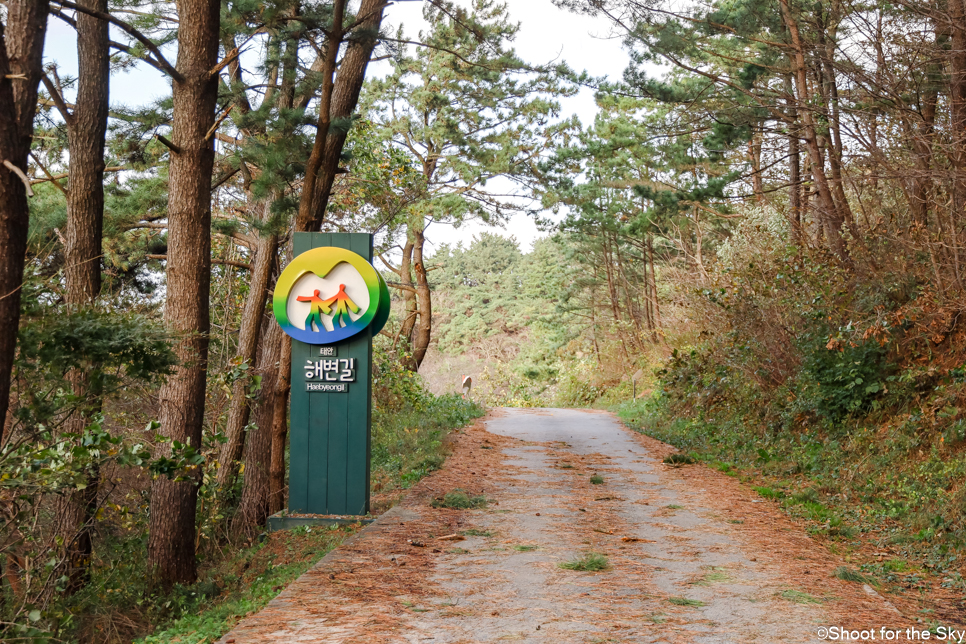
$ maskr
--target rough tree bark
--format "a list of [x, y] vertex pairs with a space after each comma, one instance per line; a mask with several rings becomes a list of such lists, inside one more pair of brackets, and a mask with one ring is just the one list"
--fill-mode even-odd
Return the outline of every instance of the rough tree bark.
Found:
[[[214, 148], [208, 133], [214, 123], [218, 84], [218, 73], [212, 73], [218, 58], [220, 4], [219, 0], [177, 0], [176, 6], [179, 17], [177, 69], [182, 78], [173, 82], [173, 114], [172, 141], [174, 145], [169, 170], [168, 239], [165, 325], [180, 338], [175, 350], [180, 363], [162, 387], [159, 395], [161, 431], [165, 436], [200, 449], [204, 414], [209, 333], [211, 182], [214, 160]], [[196, 580], [195, 533], [196, 506], [199, 478], [192, 476], [182, 482], [159, 477], [152, 485], [148, 550], [148, 562], [156, 583], [163, 587]]]
[[416, 297], [418, 309], [418, 320], [414, 331], [412, 360], [415, 366], [415, 370], [418, 370], [427, 353], [432, 333], [432, 298], [423, 256], [425, 240], [423, 229], [413, 229], [414, 246], [413, 257], [413, 270], [416, 282]]
[[824, 163], [819, 146], [813, 115], [809, 107], [809, 93], [804, 48], [797, 22], [792, 14], [788, 0], [780, 0], [783, 19], [791, 37], [792, 47], [789, 56], [797, 93], [797, 99], [803, 126], [803, 133], [809, 155], [811, 173], [814, 180], [819, 202], [819, 210], [825, 225], [825, 232], [833, 252], [846, 264], [850, 263], [850, 258], [841, 233], [845, 218], [836, 205], [824, 168]]
[[798, 128], [798, 112], [791, 77], [785, 75], [784, 82], [785, 93], [788, 97], [786, 101], [789, 131], [787, 136], [788, 144], [789, 190], [789, 204], [788, 219], [791, 239], [793, 244], [799, 244], [803, 242], [802, 220], [801, 177], [800, 173], [801, 165], [800, 144]]
[[[237, 356], [254, 372], [257, 365], [255, 361], [266, 303], [271, 286], [273, 269], [277, 261], [278, 238], [275, 234], [259, 238], [255, 251], [249, 295], [246, 300], [240, 323], [238, 352]], [[251, 407], [246, 393], [251, 381], [249, 377], [242, 377], [234, 384], [225, 429], [227, 441], [222, 450], [218, 475], [218, 484], [224, 488], [232, 485], [238, 472], [238, 463], [242, 456], [245, 443], [245, 428], [249, 425]], [[263, 221], [267, 221], [270, 216], [271, 201], [265, 201]]]
[[[345, 53], [338, 67], [338, 75], [328, 90], [330, 98], [326, 98], [326, 85], [323, 86], [322, 103], [327, 109], [320, 109], [320, 117], [312, 153], [308, 162], [295, 230], [301, 232], [318, 230], [322, 223], [334, 180], [339, 171], [339, 162], [348, 132], [347, 122], [355, 110], [364, 81], [367, 67], [378, 40], [378, 33], [387, 3], [383, 0], [363, 0], [352, 26]], [[323, 76], [328, 83], [335, 70], [335, 52], [332, 52], [332, 73], [323, 68]], [[341, 19], [338, 21], [339, 33], [342, 33]]]
[[280, 504], [276, 509], [272, 502], [273, 476], [276, 467], [282, 471], [284, 486], [284, 435], [282, 444], [278, 447], [281, 463], [273, 462], [273, 438], [271, 431], [277, 395], [277, 364], [279, 360], [283, 333], [276, 323], [268, 316], [263, 315], [262, 320], [265, 327], [258, 359], [259, 368], [257, 373], [262, 376], [262, 395], [254, 412], [256, 416], [256, 429], [247, 435], [244, 456], [244, 477], [240, 504], [233, 520], [233, 531], [239, 534], [250, 532], [253, 527], [263, 525], [270, 514], [281, 510]]
[[27, 177], [28, 161], [39, 85], [42, 75], [42, 58], [49, 3], [45, 0], [7, 0], [5, 24], [0, 21], [0, 250], [0, 371], [0, 445], [8, 409], [11, 380], [20, 316], [21, 293], [28, 231]]
[[959, 253], [960, 239], [959, 231], [962, 227], [963, 214], [966, 210], [966, 2], [962, 0], [949, 0], [948, 7], [951, 28], [949, 63], [950, 123], [952, 137], [952, 145], [951, 158], [953, 170], [951, 230], [947, 242], [952, 248], [955, 280], [961, 291], [964, 288], [962, 284]]
[[[378, 33], [386, 4], [385, 0], [363, 0], [353, 23], [347, 27], [343, 23], [345, 1], [337, 2], [334, 8], [333, 27], [327, 37], [332, 46], [327, 47], [320, 71], [324, 80], [320, 100], [320, 116], [312, 152], [307, 162], [299, 208], [294, 227], [295, 232], [309, 232], [318, 230], [322, 223], [348, 131], [344, 125], [356, 108], [370, 58], [378, 40]], [[271, 513], [282, 508], [284, 484], [284, 446], [287, 440], [287, 410], [290, 385], [291, 345], [288, 336], [282, 337], [277, 370], [274, 375], [265, 375], [274, 381], [274, 408], [271, 420], [272, 449], [268, 493], [267, 498], [245, 500], [243, 492], [243, 504], [261, 507], [266, 504]], [[337, 57], [339, 45], [344, 40], [348, 42], [340, 63]], [[259, 431], [267, 419], [260, 413]]]
[[[79, 11], [76, 16], [77, 45], [79, 69], [76, 103], [73, 113], [64, 112], [70, 149], [65, 258], [66, 301], [71, 308], [90, 306], [100, 294], [103, 217], [104, 211], [104, 151], [109, 108], [110, 54], [109, 23]], [[68, 592], [74, 592], [86, 585], [92, 553], [92, 532], [97, 503], [100, 473], [96, 467], [87, 472], [87, 486], [66, 498], [61, 511], [69, 572]], [[78, 369], [70, 374], [75, 396], [83, 402], [67, 421], [67, 431], [80, 435], [94, 414], [100, 410], [99, 392], [91, 390], [92, 383], [88, 370]], [[98, 12], [108, 12], [108, 0], [79, 0], [79, 4]]]

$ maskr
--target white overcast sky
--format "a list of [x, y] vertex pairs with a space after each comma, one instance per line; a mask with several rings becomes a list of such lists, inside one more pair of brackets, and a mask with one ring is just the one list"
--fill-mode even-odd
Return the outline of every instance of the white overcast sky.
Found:
[[[619, 79], [628, 62], [628, 57], [622, 48], [620, 39], [613, 37], [608, 21], [570, 13], [554, 6], [550, 0], [507, 0], [510, 17], [521, 25], [514, 47], [523, 60], [533, 63], [564, 61], [577, 71], [585, 70], [593, 76]], [[435, 224], [427, 231], [427, 238], [435, 246], [442, 243], [470, 242], [474, 234], [487, 230], [506, 236], [513, 234], [526, 252], [535, 239], [543, 235], [529, 216], [517, 215], [503, 228], [492, 228], [477, 222], [468, 223], [455, 230], [452, 226]], [[115, 75], [112, 79], [112, 103], [132, 106], [147, 103], [168, 93], [168, 82], [162, 75], [145, 64], [133, 70]], [[45, 57], [47, 61], [56, 61], [63, 75], [76, 75], [76, 39], [72, 29], [58, 20], [52, 19], [46, 40]], [[406, 1], [393, 4], [387, 10], [387, 23], [395, 27], [402, 23], [407, 37], [412, 38], [429, 26], [422, 18], [422, 1]], [[565, 114], [576, 114], [584, 124], [592, 123], [596, 110], [592, 91], [584, 88], [579, 95], [562, 101]], [[372, 74], [384, 74], [387, 66], [376, 63], [371, 69]], [[468, 0], [456, 0], [461, 4], [468, 5]]]

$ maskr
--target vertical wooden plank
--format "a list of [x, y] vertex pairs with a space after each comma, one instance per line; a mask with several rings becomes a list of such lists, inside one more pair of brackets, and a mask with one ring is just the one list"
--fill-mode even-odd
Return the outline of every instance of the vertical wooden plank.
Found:
[[[328, 512], [334, 514], [347, 514], [346, 490], [348, 462], [349, 456], [347, 440], [350, 411], [348, 407], [347, 394], [343, 393], [326, 394], [329, 399], [329, 442], [328, 463], [329, 475], [327, 497]], [[344, 352], [344, 344], [339, 347]]]
[[326, 497], [326, 491], [330, 485], [329, 481], [331, 474], [328, 464], [329, 448], [328, 442], [331, 429], [329, 425], [331, 394], [311, 393], [310, 398], [309, 441], [307, 458], [309, 464], [307, 494], [307, 502], [308, 512], [314, 514], [330, 514]]
[[[364, 514], [368, 512], [370, 491], [369, 484], [370, 456], [369, 452], [371, 383], [371, 332], [369, 329], [349, 340], [349, 352], [356, 361], [357, 369], [357, 381], [350, 389], [348, 396], [348, 404], [351, 414], [349, 419], [347, 448], [349, 456], [347, 476], [347, 511], [351, 513]], [[349, 249], [363, 257], [371, 263], [373, 257], [371, 236], [367, 234], [353, 234], [349, 241]]]

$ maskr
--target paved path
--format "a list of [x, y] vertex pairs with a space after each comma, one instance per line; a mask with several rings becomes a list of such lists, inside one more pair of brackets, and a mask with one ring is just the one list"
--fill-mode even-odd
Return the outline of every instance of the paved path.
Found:
[[[220, 642], [239, 644], [275, 642], [405, 642], [433, 644], [512, 641], [558, 643], [612, 642], [777, 643], [819, 642], [818, 628], [837, 625], [856, 628], [909, 626], [893, 606], [869, 588], [830, 577], [831, 569], [842, 564], [771, 506], [728, 477], [698, 465], [671, 469], [660, 461], [672, 448], [627, 430], [609, 414], [576, 410], [504, 410], [492, 413], [484, 425], [461, 434], [444, 469], [420, 483], [407, 500], [364, 531], [356, 540], [331, 554], [260, 613], [244, 621]], [[485, 510], [433, 510], [429, 502], [457, 486], [494, 500]], [[558, 565], [594, 552], [607, 557], [607, 569], [595, 572], [570, 571]], [[458, 542], [438, 539], [457, 532], [468, 536]], [[590, 482], [596, 474], [604, 483]]]

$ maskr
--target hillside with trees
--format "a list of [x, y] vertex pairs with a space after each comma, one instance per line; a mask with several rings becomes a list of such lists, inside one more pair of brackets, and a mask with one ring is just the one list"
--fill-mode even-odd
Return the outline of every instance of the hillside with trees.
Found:
[[[258, 542], [268, 516], [285, 508], [290, 342], [272, 316], [269, 298], [297, 231], [374, 233], [380, 268], [393, 293], [393, 315], [375, 343], [373, 493], [383, 508], [444, 460], [446, 434], [484, 413], [482, 406], [457, 396], [461, 375], [472, 375], [478, 402], [486, 406], [594, 406], [615, 409], [627, 423], [763, 490], [835, 548], [863, 539], [901, 550], [903, 567], [864, 570], [895, 593], [940, 583], [966, 599], [963, 547], [966, 536], [966, 329], [962, 319], [966, 257], [966, 1], [873, 3], [723, 0], [701, 4], [605, 0], [554, 0], [557, 9], [605, 21], [631, 55], [631, 65], [598, 79], [554, 57], [526, 61], [516, 52], [513, 8], [492, 0], [425, 0], [426, 31], [411, 34], [388, 21], [383, 0], [108, 2], [104, 0], [0, 0], [0, 639], [9, 642], [163, 642], [181, 627], [216, 637], [352, 532], [350, 528]], [[501, 226], [520, 213], [538, 218], [546, 235], [522, 248], [510, 229], [439, 244], [434, 230], [480, 222]], [[120, 72], [150, 67], [166, 80], [152, 102], [111, 92]], [[76, 76], [44, 57], [45, 37], [54, 22], [76, 31]], [[598, 111], [587, 123], [567, 113], [561, 101], [591, 91]]]

